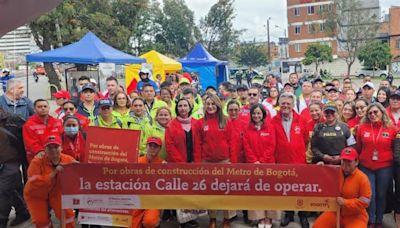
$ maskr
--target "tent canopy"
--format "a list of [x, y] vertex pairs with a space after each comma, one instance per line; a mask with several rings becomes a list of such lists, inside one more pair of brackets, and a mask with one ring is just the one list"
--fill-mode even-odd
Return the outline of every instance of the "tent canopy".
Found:
[[90, 64], [106, 63], [125, 64], [129, 63], [136, 64], [145, 62], [145, 59], [136, 57], [130, 55], [120, 51], [108, 45], [102, 41], [96, 36], [92, 32], [88, 32], [82, 39], [75, 43], [56, 49], [39, 53], [27, 55], [25, 59], [29, 62], [52, 62], [67, 63]]
[[165, 71], [161, 73], [159, 74], [163, 75], [164, 73], [168, 73], [180, 71], [182, 68], [182, 64], [154, 50], [152, 50], [140, 56], [142, 58], [146, 59], [148, 63], [153, 65], [153, 75], [157, 75], [158, 74], [156, 69], [158, 68], [160, 72], [161, 71]]
[[[173, 73], [180, 72], [182, 68], [182, 64], [154, 50], [152, 50], [140, 56], [142, 58], [146, 59], [148, 64], [150, 64], [152, 68], [152, 79], [154, 80], [156, 79], [156, 75], [160, 74], [163, 82], [165, 78], [166, 73]], [[125, 78], [127, 87], [131, 90], [136, 90], [136, 84], [140, 79], [138, 74], [143, 65], [137, 64], [133, 64], [125, 66]]]
[[193, 49], [184, 58], [180, 59], [184, 71], [197, 73], [199, 75], [200, 83], [203, 89], [206, 89], [206, 87], [211, 86], [217, 88], [219, 84], [223, 82], [223, 81], [227, 81], [227, 61], [221, 61], [212, 56], [204, 47], [201, 43], [197, 43]]

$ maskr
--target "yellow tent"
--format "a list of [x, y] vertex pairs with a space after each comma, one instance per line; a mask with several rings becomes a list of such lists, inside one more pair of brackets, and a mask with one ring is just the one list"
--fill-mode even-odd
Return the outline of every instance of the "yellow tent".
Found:
[[[180, 72], [182, 68], [182, 64], [166, 56], [161, 54], [154, 50], [152, 50], [140, 56], [141, 58], [145, 58], [147, 60], [147, 64], [151, 65], [152, 69], [152, 79], [156, 81], [156, 75], [160, 74], [163, 82], [165, 78], [166, 73], [173, 73]], [[127, 87], [133, 87], [129, 85], [133, 84], [132, 83], [136, 84], [140, 79], [138, 75], [139, 70], [141, 69], [142, 65], [138, 64], [133, 64], [131, 65], [126, 65], [125, 70], [125, 75], [126, 83]]]

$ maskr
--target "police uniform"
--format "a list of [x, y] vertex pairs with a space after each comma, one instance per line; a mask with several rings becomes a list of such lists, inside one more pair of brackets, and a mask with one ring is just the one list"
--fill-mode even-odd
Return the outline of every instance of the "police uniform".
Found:
[[338, 121], [334, 125], [330, 126], [325, 123], [320, 123], [315, 126], [313, 134], [311, 140], [311, 148], [313, 155], [313, 164], [323, 160], [324, 155], [334, 156], [338, 156], [343, 148], [350, 146], [355, 144], [355, 140], [346, 124]]

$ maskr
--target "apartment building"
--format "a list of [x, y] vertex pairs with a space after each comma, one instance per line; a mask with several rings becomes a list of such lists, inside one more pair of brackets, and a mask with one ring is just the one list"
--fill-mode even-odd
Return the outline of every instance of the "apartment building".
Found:
[[[336, 8], [334, 0], [287, 0], [287, 8], [289, 48], [289, 58], [294, 59], [301, 59], [304, 55], [305, 51], [310, 44], [315, 43], [328, 44], [332, 49], [332, 53], [335, 59], [343, 50], [341, 46], [347, 42], [346, 30], [353, 26], [359, 26], [352, 20], [342, 20], [335, 30], [329, 29], [326, 22], [329, 14], [336, 14], [338, 9]], [[379, 0], [358, 0], [356, 8], [345, 9], [346, 11], [343, 15], [347, 15], [347, 18], [351, 18], [355, 14], [361, 14], [373, 18], [370, 23], [379, 23], [381, 19]]]
[[289, 58], [294, 60], [296, 59], [300, 60], [304, 55], [304, 53], [310, 43], [321, 43], [326, 44], [332, 47], [332, 52], [334, 56], [337, 55], [337, 40], [335, 35], [331, 31], [327, 31], [325, 18], [326, 13], [334, 11], [334, 1], [318, 0], [287, 0], [288, 37], [289, 41], [288, 46]]

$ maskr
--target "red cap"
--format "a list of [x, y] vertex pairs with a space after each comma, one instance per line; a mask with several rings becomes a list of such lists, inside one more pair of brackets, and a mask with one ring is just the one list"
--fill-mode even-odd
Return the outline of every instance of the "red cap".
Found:
[[63, 99], [70, 100], [71, 98], [71, 96], [68, 91], [64, 90], [61, 90], [57, 92], [52, 94], [56, 99], [65, 98]]
[[61, 146], [62, 144], [62, 142], [60, 136], [55, 135], [52, 135], [48, 136], [47, 140], [44, 146], [47, 147], [48, 145], [55, 144]]
[[148, 137], [147, 140], [147, 144], [152, 143], [154, 143], [160, 146], [162, 146], [162, 140], [158, 137]]
[[340, 159], [344, 160], [348, 160], [352, 161], [358, 159], [358, 153], [354, 148], [350, 147], [347, 147], [342, 150], [340, 155]]

